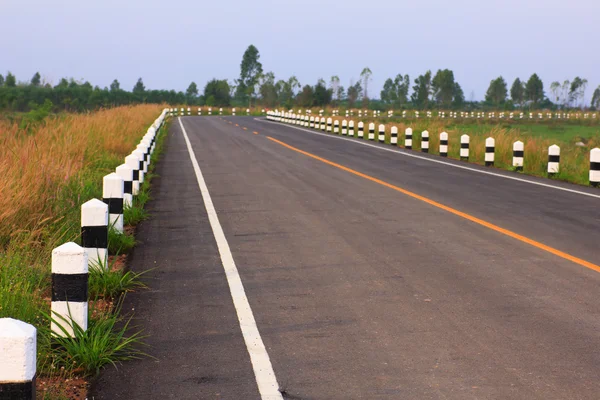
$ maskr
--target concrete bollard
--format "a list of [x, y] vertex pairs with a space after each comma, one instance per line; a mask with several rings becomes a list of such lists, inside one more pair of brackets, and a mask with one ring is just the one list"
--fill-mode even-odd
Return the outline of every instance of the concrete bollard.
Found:
[[491, 137], [488, 137], [485, 141], [485, 157], [484, 155], [485, 166], [492, 166], [494, 165], [495, 157], [495, 139]]
[[315, 118], [312, 116], [310, 116], [310, 118], [309, 127], [314, 129], [315, 127], [315, 122], [314, 124]]
[[394, 146], [397, 146], [398, 142], [398, 128], [395, 126], [394, 125], [391, 129], [391, 133], [390, 144]]
[[320, 120], [320, 127], [321, 131], [326, 131], [326, 121], [325, 117], [321, 117]]
[[124, 207], [132, 207], [133, 191], [133, 168], [126, 164], [122, 164], [116, 168], [116, 173], [123, 179], [124, 183]]
[[600, 186], [600, 148], [593, 148], [590, 153], [590, 166], [589, 177], [590, 185], [596, 187]]
[[235, 108], [232, 108], [232, 115], [235, 116], [236, 110]]
[[208, 115], [212, 115], [212, 110], [210, 106], [208, 109]]
[[429, 151], [429, 132], [426, 130], [422, 132], [421, 137], [421, 152], [428, 153]]
[[361, 120], [358, 124], [358, 130], [357, 137], [361, 139], [364, 138], [364, 124]]
[[560, 169], [559, 165], [560, 161], [560, 147], [556, 145], [549, 146], [548, 155], [549, 153], [548, 160], [548, 164], [547, 171], [549, 176], [552, 176], [558, 173]]
[[87, 331], [88, 323], [88, 260], [86, 251], [76, 243], [68, 242], [52, 250], [52, 298], [51, 309], [52, 313], [51, 330], [58, 337], [74, 337], [73, 324], [77, 324], [83, 331]]
[[348, 134], [348, 130], [347, 128], [348, 124], [347, 120], [344, 119], [342, 122], [342, 126], [341, 133], [342, 135], [346, 135]]
[[223, 111], [223, 109], [221, 108], [219, 108], [219, 115], [222, 115]]
[[328, 132], [332, 132], [332, 118], [330, 117], [328, 117], [326, 121], [327, 125], [326, 130]]
[[37, 332], [35, 327], [22, 321], [10, 318], [0, 318], [0, 399], [5, 400], [34, 400], [36, 397], [36, 362], [37, 340]]
[[412, 137], [413, 133], [412, 128], [406, 128], [405, 131], [405, 146], [403, 146], [407, 149], [412, 149]]
[[87, 255], [89, 266], [96, 266], [104, 270], [107, 269], [109, 212], [107, 204], [97, 199], [92, 199], [85, 203], [81, 207], [81, 241], [82, 245]]
[[373, 141], [375, 138], [375, 124], [373, 123], [369, 123], [368, 129], [369, 128], [368, 136], [368, 140]]
[[440, 156], [445, 157], [449, 156], [448, 155], [448, 134], [447, 132], [444, 132], [440, 133], [440, 141], [439, 150]]
[[201, 108], [199, 106], [198, 108], [198, 115], [201, 116], [202, 114]]
[[187, 110], [187, 115], [190, 116], [191, 116], [191, 108], [188, 107]]
[[354, 121], [352, 120], [350, 120], [348, 124], [348, 136], [353, 137], [354, 137]]
[[523, 171], [524, 161], [524, 143], [520, 141], [516, 141], [513, 145], [513, 159], [512, 164], [516, 171]]
[[461, 136], [460, 141], [461, 145], [460, 152], [460, 159], [464, 161], [468, 161], [469, 157], [469, 151], [470, 137], [465, 134]]
[[132, 193], [134, 196], [138, 195], [140, 187], [140, 166], [142, 166], [141, 174], [143, 175], [143, 167], [141, 164], [142, 162], [136, 154], [131, 154], [125, 158], [125, 164], [129, 165], [132, 169]]
[[339, 120], [335, 120], [334, 123], [334, 131], [332, 131], [336, 134], [339, 134], [340, 133], [339, 124]]
[[181, 108], [180, 113], [181, 116], [185, 116], [185, 113], [184, 108]]
[[247, 115], [250, 115], [250, 109], [249, 108], [247, 109], [246, 110]]
[[303, 116], [304, 120], [304, 127], [309, 127], [309, 117], [307, 116]]
[[378, 127], [378, 140], [380, 143], [384, 143], [385, 141], [385, 128], [384, 124], [380, 124]]
[[109, 215], [109, 223], [118, 233], [123, 233], [123, 207], [124, 185], [123, 179], [115, 173], [111, 173], [103, 178], [103, 201], [108, 205]]
[[144, 180], [145, 174], [147, 170], [147, 165], [146, 167], [144, 152], [138, 148], [132, 152], [132, 154], [137, 156], [139, 160], [139, 169], [140, 173], [139, 176], [139, 180], [140, 184], [144, 182]]

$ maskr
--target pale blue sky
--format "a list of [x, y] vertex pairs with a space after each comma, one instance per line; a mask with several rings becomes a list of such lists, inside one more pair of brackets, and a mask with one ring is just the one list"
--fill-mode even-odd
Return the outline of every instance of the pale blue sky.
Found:
[[451, 68], [468, 98], [482, 99], [491, 79], [501, 75], [511, 84], [515, 77], [526, 79], [535, 71], [541, 76], [547, 94], [551, 81], [571, 79], [578, 75], [588, 79], [587, 100], [600, 82], [600, 0], [453, 0], [407, 1], [373, 0], [366, 1], [290, 0], [278, 2], [262, 0], [245, 1], [69, 0], [1, 0], [0, 74], [10, 70], [21, 80], [28, 80], [38, 70], [47, 81], [55, 83], [63, 76], [89, 80], [93, 85], [106, 86], [116, 77], [129, 91], [141, 75], [147, 88], [185, 90], [192, 80], [201, 88], [213, 77], [232, 80], [238, 77], [241, 58], [246, 47], [252, 43], [259, 49], [264, 71], [273, 71], [278, 79], [296, 75], [302, 84], [314, 84], [320, 76], [328, 80], [333, 75], [339, 75], [344, 87], [367, 65], [374, 72], [369, 97], [378, 97], [385, 78], [408, 73], [412, 80], [428, 69]]

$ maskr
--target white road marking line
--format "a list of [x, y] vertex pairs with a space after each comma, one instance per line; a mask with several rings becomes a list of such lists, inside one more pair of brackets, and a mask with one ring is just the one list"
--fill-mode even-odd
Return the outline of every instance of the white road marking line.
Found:
[[218, 248], [242, 333], [252, 364], [261, 399], [266, 400], [283, 400], [270, 359], [261, 337], [252, 311], [245, 293], [243, 285], [236, 266], [228, 243], [219, 221], [218, 216], [187, 134], [180, 118], [178, 118], [201, 192], [210, 223]]
[[529, 180], [481, 170], [448, 162], [433, 159], [409, 153], [399, 149], [393, 149], [382, 147], [368, 143], [362, 142], [354, 139], [342, 137], [331, 134], [326, 134], [309, 130], [291, 125], [289, 125], [272, 121], [267, 121], [263, 119], [255, 118], [256, 121], [267, 123], [276, 123], [291, 128], [297, 129], [312, 134], [340, 140], [344, 140], [361, 145], [370, 147], [385, 151], [387, 151], [406, 156], [424, 160], [431, 162], [450, 166], [456, 168], [467, 170], [474, 172], [522, 182], [540, 186], [573, 193], [600, 199], [600, 195], [585, 192], [561, 187], [539, 182]]

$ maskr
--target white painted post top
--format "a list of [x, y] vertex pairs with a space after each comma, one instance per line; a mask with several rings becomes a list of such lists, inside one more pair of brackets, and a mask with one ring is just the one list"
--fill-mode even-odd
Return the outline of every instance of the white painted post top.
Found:
[[88, 273], [88, 256], [85, 249], [73, 242], [68, 242], [56, 248], [52, 252], [52, 273], [61, 274], [73, 274]]
[[394, 125], [391, 129], [392, 134], [393, 133], [397, 133], [398, 132], [398, 128], [395, 126]]
[[413, 131], [412, 128], [406, 128], [405, 130], [405, 134], [408, 135], [412, 135]]
[[485, 141], [485, 146], [487, 147], [491, 147], [495, 146], [495, 139], [491, 137], [487, 137]]
[[557, 155], [560, 154], [560, 147], [557, 145], [553, 145], [549, 147], [549, 154], [553, 155]]
[[444, 131], [445, 132], [440, 133], [440, 139], [443, 140], [448, 140], [448, 133]]
[[103, 198], [123, 198], [124, 190], [124, 182], [123, 178], [115, 173], [112, 173], [103, 177]]
[[426, 130], [422, 132], [422, 137], [429, 137], [429, 132]]
[[36, 340], [37, 332], [35, 327], [22, 321], [10, 318], [0, 318], [0, 381], [11, 382], [18, 382], [31, 381], [34, 377], [36, 373]]
[[461, 137], [461, 143], [469, 143], [470, 141], [470, 137], [468, 135], [464, 134]]
[[384, 131], [385, 130], [385, 126], [382, 124], [381, 123], [378, 127], [379, 132], [380, 131]]
[[140, 160], [137, 154], [132, 154], [125, 157], [125, 163], [133, 168], [137, 170], [139, 167], [139, 162]]
[[375, 124], [373, 123], [369, 123], [369, 130], [374, 130], [375, 126]]
[[98, 199], [93, 199], [81, 205], [81, 226], [108, 226], [108, 205], [102, 201]]
[[513, 145], [513, 150], [523, 150], [524, 148], [524, 143], [521, 141], [515, 141]]
[[126, 164], [120, 164], [116, 169], [116, 173], [125, 180], [130, 181], [133, 179], [133, 168], [130, 166]]
[[595, 148], [590, 151], [590, 160], [596, 162], [600, 161], [600, 148]]

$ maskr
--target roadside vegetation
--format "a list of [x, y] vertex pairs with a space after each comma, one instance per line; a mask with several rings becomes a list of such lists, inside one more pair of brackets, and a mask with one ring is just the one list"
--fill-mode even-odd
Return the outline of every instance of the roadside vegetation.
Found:
[[[143, 207], [150, 197], [150, 184], [153, 174], [148, 175], [133, 206], [125, 210], [126, 229], [124, 236], [110, 232], [109, 272], [101, 272], [91, 267], [89, 278], [90, 317], [88, 332], [76, 331], [76, 341], [50, 339], [50, 316], [51, 284], [51, 249], [69, 241], [80, 243], [80, 205], [93, 198], [102, 198], [102, 177], [114, 170], [135, 147], [147, 129], [164, 108], [158, 105], [121, 106], [88, 114], [52, 114], [48, 108], [46, 115], [27, 122], [0, 118], [0, 168], [4, 174], [0, 184], [0, 289], [0, 317], [11, 317], [33, 324], [38, 330], [38, 398], [47, 399], [75, 398], [85, 392], [85, 379], [96, 374], [102, 367], [145, 355], [142, 334], [129, 324], [131, 316], [120, 313], [123, 295], [130, 291], [145, 288], [138, 273], [127, 271], [126, 258], [134, 243], [134, 225], [148, 216]], [[160, 136], [153, 158], [158, 156], [161, 140]]]

